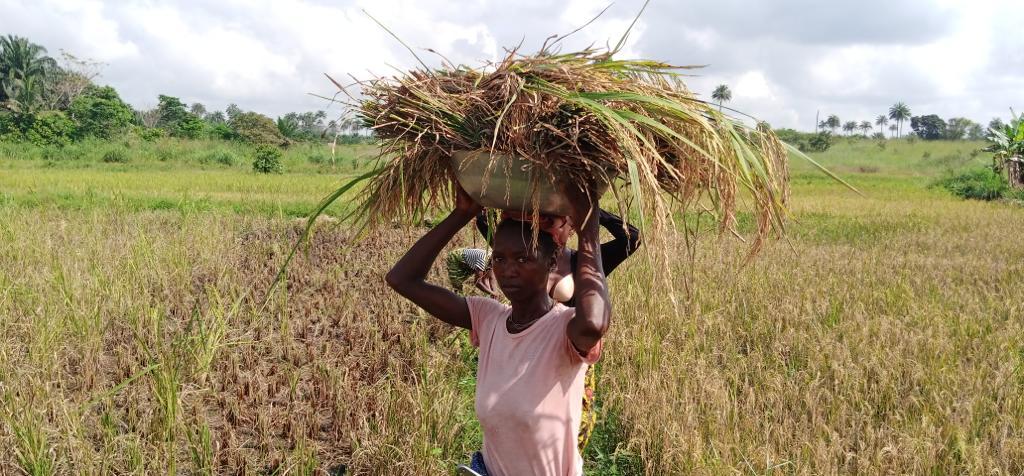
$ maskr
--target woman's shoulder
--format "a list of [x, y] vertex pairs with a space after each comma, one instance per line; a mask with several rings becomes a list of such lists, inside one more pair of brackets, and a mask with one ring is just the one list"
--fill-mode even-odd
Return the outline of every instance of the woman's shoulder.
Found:
[[492, 335], [494, 331], [496, 323], [503, 321], [503, 317], [510, 313], [511, 307], [490, 298], [475, 296], [468, 296], [466, 300], [471, 322], [470, 337], [473, 346], [480, 347], [481, 336]]
[[465, 298], [471, 316], [474, 320], [478, 319], [485, 319], [492, 316], [498, 315], [502, 315], [512, 308], [508, 305], [500, 302], [492, 298], [479, 296], [469, 296]]

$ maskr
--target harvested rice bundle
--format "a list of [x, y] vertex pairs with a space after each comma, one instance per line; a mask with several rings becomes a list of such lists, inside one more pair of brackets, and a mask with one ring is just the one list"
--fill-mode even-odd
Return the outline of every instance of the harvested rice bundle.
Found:
[[[751, 129], [695, 97], [681, 81], [680, 67], [649, 60], [616, 60], [606, 52], [590, 49], [563, 55], [545, 51], [529, 56], [512, 51], [501, 61], [480, 69], [446, 65], [438, 69], [418, 69], [392, 78], [380, 78], [363, 83], [364, 99], [358, 105], [358, 116], [381, 140], [381, 163], [366, 189], [360, 212], [363, 223], [371, 227], [398, 217], [410, 220], [434, 206], [448, 204], [458, 161], [450, 159], [460, 151], [483, 151], [485, 157], [518, 156], [533, 172], [530, 202], [521, 208], [532, 214], [540, 213], [539, 181], [611, 186], [621, 212], [636, 204], [648, 226], [647, 243], [656, 244], [665, 233], [674, 233], [673, 210], [689, 211], [697, 207], [715, 212], [721, 231], [735, 231], [738, 193], [745, 189], [759, 224], [753, 247], [756, 251], [767, 237], [782, 230], [788, 186], [786, 149], [764, 122]], [[498, 168], [497, 159], [489, 167]]]

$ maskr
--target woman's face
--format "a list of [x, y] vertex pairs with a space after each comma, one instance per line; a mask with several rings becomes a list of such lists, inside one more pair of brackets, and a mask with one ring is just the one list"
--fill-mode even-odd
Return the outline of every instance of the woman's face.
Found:
[[517, 226], [500, 227], [494, 238], [492, 256], [492, 264], [494, 275], [503, 293], [512, 302], [521, 302], [533, 299], [538, 295], [546, 295], [548, 287], [548, 276], [555, 264], [555, 255], [545, 256], [543, 249], [539, 246], [534, 249], [530, 245], [530, 229]]

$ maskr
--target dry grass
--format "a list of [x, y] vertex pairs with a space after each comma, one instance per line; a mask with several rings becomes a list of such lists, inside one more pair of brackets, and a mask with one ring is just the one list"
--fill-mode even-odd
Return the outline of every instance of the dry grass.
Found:
[[27, 214], [4, 211], [2, 267], [25, 272], [2, 275], [0, 365], [0, 472], [61, 473], [264, 473], [312, 474], [329, 470], [380, 474], [383, 462], [393, 462], [392, 474], [432, 474], [446, 469], [444, 462], [462, 458], [472, 406], [455, 382], [471, 373], [462, 355], [467, 340], [440, 327], [407, 304], [382, 294], [381, 271], [410, 240], [401, 232], [383, 233], [350, 249], [343, 231], [320, 232], [311, 249], [294, 262], [287, 294], [272, 302], [273, 310], [261, 312], [248, 300], [238, 301], [247, 288], [265, 289], [280, 265], [282, 249], [298, 235], [293, 225], [215, 216], [183, 219], [172, 214]]
[[[456, 151], [489, 151], [522, 157], [535, 172], [530, 212], [539, 214], [536, 184], [543, 178], [587, 188], [598, 182], [620, 187], [614, 195], [621, 213], [633, 206], [648, 218], [647, 246], [669, 249], [674, 232], [673, 213], [707, 207], [715, 211], [721, 231], [735, 231], [738, 192], [744, 191], [760, 223], [751, 246], [756, 250], [772, 232], [782, 230], [788, 186], [786, 150], [769, 127], [763, 123], [752, 129], [695, 97], [682, 82], [681, 67], [656, 61], [612, 59], [612, 53], [593, 49], [562, 54], [544, 48], [534, 55], [524, 55], [512, 49], [503, 60], [479, 69], [446, 64], [440, 69], [419, 69], [391, 78], [380, 78], [361, 84], [366, 99], [354, 104], [364, 124], [382, 139], [381, 170], [369, 183], [360, 217], [372, 227], [397, 217], [412, 220], [433, 206], [450, 204], [453, 167], [448, 158]], [[492, 160], [490, 170], [500, 165]]]
[[[422, 230], [385, 229], [352, 246], [345, 230], [321, 226], [307, 254], [298, 254], [286, 284], [265, 311], [240, 298], [248, 288], [265, 289], [299, 230], [295, 222], [217, 213], [141, 212], [99, 208], [65, 211], [12, 204], [0, 209], [0, 474], [340, 474], [445, 474], [480, 444], [472, 407], [474, 354], [464, 333], [444, 328], [385, 289], [381, 274]], [[667, 264], [695, 277], [689, 302], [679, 293], [679, 314], [651, 282], [654, 267], [642, 257], [632, 259], [612, 276], [613, 325], [600, 370], [599, 394], [607, 422], [614, 418], [622, 429], [619, 448], [641, 456], [648, 474], [1022, 474], [1024, 468], [1024, 307], [1017, 296], [1024, 285], [1024, 251], [1018, 246], [1024, 212], [1004, 205], [961, 201], [873, 174], [864, 199], [821, 181], [810, 181], [794, 194], [792, 243], [771, 245], [741, 273], [735, 270], [747, 247], [736, 242], [700, 247], [693, 263], [678, 254]]]

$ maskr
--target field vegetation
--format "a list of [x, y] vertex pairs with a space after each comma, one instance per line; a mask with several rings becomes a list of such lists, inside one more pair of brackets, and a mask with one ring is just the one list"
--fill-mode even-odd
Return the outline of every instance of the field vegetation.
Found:
[[[58, 62], [26, 38], [0, 37], [0, 474], [447, 474], [481, 445], [473, 407], [475, 354], [465, 333], [445, 327], [385, 289], [382, 274], [443, 210], [435, 210], [413, 228], [394, 226], [361, 238], [341, 217], [357, 203], [363, 190], [354, 189], [330, 207], [280, 285], [270, 292], [270, 285], [315, 203], [342, 183], [370, 169], [377, 149], [353, 121], [329, 120], [323, 111], [286, 114], [275, 119], [231, 105], [220, 112], [164, 94], [153, 109], [133, 109], [111, 87], [96, 85], [99, 64], [64, 54]], [[990, 165], [1018, 155], [1020, 122], [989, 124], [1006, 139], [992, 162], [979, 123], [927, 114], [916, 116], [900, 101], [872, 121], [846, 121], [829, 114], [813, 134], [780, 130], [778, 134], [857, 187], [856, 194], [797, 159], [791, 166], [792, 196], [787, 234], [741, 267], [757, 227], [752, 215], [739, 214], [739, 232], [748, 242], [716, 235], [712, 219], [681, 217], [707, 228], [697, 241], [680, 242], [670, 260], [640, 253], [612, 275], [613, 323], [598, 371], [599, 425], [585, 456], [588, 474], [1024, 474], [1024, 308], [1018, 296], [1024, 284], [1023, 210], [1020, 197]], [[679, 278], [672, 289], [656, 283], [654, 271], [668, 268]], [[712, 95], [720, 110], [732, 97], [723, 84]], [[469, 229], [452, 246], [483, 244]]]
[[[36, 474], [446, 474], [481, 444], [473, 409], [475, 355], [464, 332], [448, 329], [385, 290], [382, 274], [423, 230], [396, 228], [355, 241], [347, 225], [326, 218], [265, 306], [263, 300], [280, 263], [301, 230], [300, 218], [339, 183], [369, 167], [373, 146], [339, 146], [332, 162], [328, 146], [298, 144], [283, 150], [281, 174], [259, 174], [251, 168], [255, 146], [233, 142], [160, 138], [77, 142], [58, 149], [12, 143], [0, 148], [0, 472]], [[792, 215], [786, 239], [774, 243], [738, 272], [748, 246], [732, 238], [702, 237], [692, 256], [682, 251], [668, 264], [689, 280], [670, 290], [652, 286], [652, 257], [635, 257], [612, 276], [613, 326], [598, 372], [599, 429], [586, 453], [588, 474], [892, 474], [1018, 474], [1024, 471], [1024, 308], [1016, 296], [1024, 283], [1024, 252], [1018, 244], [1024, 209], [1009, 202], [965, 201], [932, 184], [946, 176], [992, 163], [981, 142], [842, 139], [814, 157], [858, 187], [861, 196], [794, 161]], [[339, 217], [358, 190], [327, 211]], [[481, 244], [468, 230], [457, 244]]]

